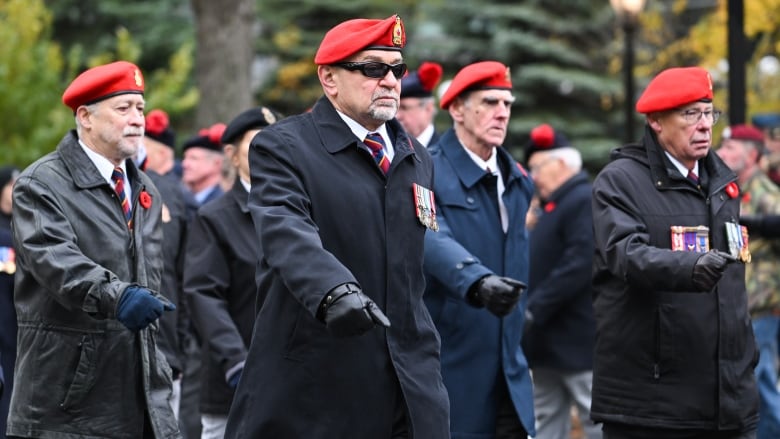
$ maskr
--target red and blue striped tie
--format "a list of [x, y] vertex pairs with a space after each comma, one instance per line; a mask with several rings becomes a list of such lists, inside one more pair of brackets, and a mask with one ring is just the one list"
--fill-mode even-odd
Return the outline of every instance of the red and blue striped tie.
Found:
[[125, 216], [128, 228], [132, 228], [132, 218], [131, 207], [126, 195], [124, 188], [124, 171], [119, 167], [115, 167], [112, 173], [112, 180], [114, 183], [114, 189], [117, 194], [119, 200]]
[[370, 149], [377, 164], [384, 174], [387, 174], [390, 166], [390, 162], [384, 152], [385, 142], [379, 133], [368, 133], [364, 142]]

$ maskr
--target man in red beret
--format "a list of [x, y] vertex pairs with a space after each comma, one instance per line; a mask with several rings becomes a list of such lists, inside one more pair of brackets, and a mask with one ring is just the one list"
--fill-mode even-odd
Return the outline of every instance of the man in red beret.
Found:
[[[760, 400], [757, 438], [771, 438], [780, 437], [780, 394], [777, 387], [778, 334], [780, 326], [780, 251], [777, 245], [769, 240], [752, 237], [749, 241], [751, 264], [746, 265], [746, 282], [749, 310], [760, 355], [755, 371]], [[734, 125], [723, 130], [722, 143], [716, 153], [736, 173], [741, 192], [741, 223], [746, 225], [746, 217], [754, 218], [780, 214], [780, 190], [760, 168], [759, 163], [764, 151], [764, 133], [755, 127], [747, 125]]]
[[670, 437], [677, 438], [755, 438], [758, 400], [753, 370], [758, 354], [749, 317], [743, 260], [747, 260], [747, 234], [738, 224], [741, 194], [734, 174], [712, 150], [712, 130], [720, 113], [713, 105], [712, 79], [706, 69], [695, 67], [665, 69], [651, 80], [636, 104], [637, 111], [645, 115], [645, 133], [640, 141], [613, 150], [610, 161], [597, 176], [593, 190], [593, 211], [595, 246], [593, 274], [593, 300], [597, 326], [591, 416], [594, 421], [603, 423], [604, 438]]
[[144, 81], [139, 68], [131, 63], [122, 61], [91, 68], [77, 77], [65, 90], [62, 100], [74, 113], [76, 129], [66, 134], [55, 150], [26, 168], [17, 180], [13, 193], [14, 210], [13, 221], [17, 261], [15, 302], [18, 319], [18, 357], [7, 432], [12, 437], [48, 437], [177, 438], [181, 436], [169, 401], [171, 394], [171, 371], [157, 347], [157, 320], [164, 312], [176, 309], [160, 292], [162, 264], [162, 203], [156, 186], [133, 162], [144, 136]]
[[396, 117], [408, 133], [413, 136], [423, 145], [427, 147], [436, 143], [439, 138], [433, 123], [437, 111], [433, 94], [434, 89], [441, 79], [443, 70], [440, 64], [428, 61], [421, 64], [417, 71], [408, 74], [402, 78], [401, 99]]
[[528, 237], [524, 222], [534, 190], [530, 177], [503, 147], [513, 102], [511, 75], [508, 67], [498, 61], [483, 61], [466, 66], [457, 73], [441, 100], [441, 107], [449, 112], [454, 124], [430, 150], [434, 161], [435, 212], [441, 231], [425, 235], [425, 270], [428, 280], [425, 299], [441, 337], [442, 349], [442, 374], [450, 397], [452, 437], [521, 438], [535, 434], [532, 385], [527, 362], [520, 345], [523, 328], [526, 297], [524, 292], [528, 278]]
[[260, 258], [255, 273], [259, 294], [252, 341], [230, 410], [225, 438], [402, 438], [449, 439], [449, 406], [440, 371], [439, 337], [424, 304], [423, 241], [426, 230], [438, 228], [432, 213], [432, 163], [428, 151], [405, 131], [395, 118], [405, 68], [401, 51], [405, 44], [403, 21], [396, 15], [383, 19], [353, 19], [337, 25], [326, 33], [314, 58], [324, 94], [309, 112], [282, 119], [253, 137], [249, 152], [251, 184], [248, 206], [254, 221]]

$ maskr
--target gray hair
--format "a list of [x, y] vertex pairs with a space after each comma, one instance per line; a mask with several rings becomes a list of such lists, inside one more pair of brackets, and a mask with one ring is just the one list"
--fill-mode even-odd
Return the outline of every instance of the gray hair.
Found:
[[561, 159], [568, 168], [575, 173], [580, 171], [582, 168], [582, 158], [579, 151], [573, 147], [569, 146], [566, 147], [556, 148], [549, 151], [551, 157]]

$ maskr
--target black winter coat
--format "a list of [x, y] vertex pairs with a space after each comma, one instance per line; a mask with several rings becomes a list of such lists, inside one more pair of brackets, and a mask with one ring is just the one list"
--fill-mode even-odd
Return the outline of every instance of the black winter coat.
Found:
[[[449, 402], [440, 371], [440, 340], [423, 300], [423, 241], [426, 228], [416, 219], [413, 183], [432, 189], [433, 174], [430, 155], [418, 142], [411, 140], [394, 118], [386, 124], [396, 152], [386, 178], [377, 166], [367, 147], [358, 140], [325, 97], [318, 101], [311, 112], [281, 120], [260, 132], [252, 141], [249, 154], [252, 183], [249, 204], [259, 239], [258, 287], [262, 298], [245, 367], [230, 412], [225, 438], [389, 438], [396, 406], [402, 396], [408, 408], [407, 417], [413, 437], [423, 439], [449, 439]], [[358, 337], [334, 338], [315, 316], [325, 293], [345, 282], [357, 282], [387, 315], [392, 325], [388, 330], [378, 327]]]
[[743, 264], [731, 263], [712, 292], [698, 292], [692, 281], [693, 266], [702, 254], [671, 250], [671, 226], [709, 226], [710, 248], [729, 251], [724, 222], [739, 220], [739, 198], [729, 196], [725, 190], [737, 178], [712, 151], [699, 161], [701, 190], [680, 174], [665, 155], [648, 126], [642, 144], [628, 145], [613, 152], [613, 161], [605, 167], [594, 182], [593, 209], [596, 252], [594, 259], [594, 308], [597, 325], [591, 416], [593, 420], [659, 428], [716, 430], [753, 428], [757, 420], [758, 397], [753, 371], [757, 356], [747, 305]]
[[189, 304], [194, 326], [203, 341], [203, 365], [201, 373], [200, 413], [216, 415], [228, 415], [234, 391], [227, 383], [227, 372], [236, 370], [245, 361], [252, 333], [255, 315], [256, 286], [254, 273], [257, 262], [257, 239], [254, 226], [247, 205], [248, 192], [237, 179], [232, 189], [216, 199], [203, 205], [191, 223], [187, 241], [186, 264], [184, 275], [184, 291]]
[[591, 277], [593, 254], [593, 227], [591, 205], [591, 186], [586, 172], [580, 172], [561, 185], [545, 202], [542, 214], [530, 234], [530, 272], [527, 308], [534, 317], [523, 338], [523, 348], [531, 368], [549, 368], [567, 371], [584, 371], [592, 369], [595, 328], [592, 305]]

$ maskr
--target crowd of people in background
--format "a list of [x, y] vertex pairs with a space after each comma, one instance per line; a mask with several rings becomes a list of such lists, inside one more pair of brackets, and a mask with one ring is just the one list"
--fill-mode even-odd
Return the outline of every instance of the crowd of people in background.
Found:
[[[323, 95], [305, 114], [283, 115], [264, 105], [238, 110], [232, 120], [216, 121], [180, 143], [163, 108], [146, 108], [144, 75], [134, 63], [119, 61], [85, 70], [66, 87], [61, 101], [73, 111], [75, 126], [51, 152], [24, 169], [0, 166], [0, 437], [222, 438], [567, 439], [575, 428], [581, 438], [767, 439], [780, 437], [778, 374], [780, 330], [780, 113], [763, 114], [715, 132], [721, 112], [713, 106], [712, 79], [702, 67], [673, 67], [658, 73], [639, 97], [635, 109], [646, 119], [641, 140], [614, 149], [605, 168], [589, 176], [580, 152], [565, 130], [542, 121], [530, 132], [521, 157], [513, 157], [505, 144], [514, 97], [512, 71], [497, 59], [465, 64], [439, 96], [435, 92], [444, 75], [441, 65], [427, 60], [411, 71], [402, 58], [407, 35], [400, 16], [350, 20], [337, 24], [324, 37], [313, 58]], [[433, 123], [439, 110], [450, 116], [445, 129]]]

